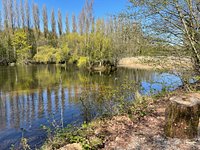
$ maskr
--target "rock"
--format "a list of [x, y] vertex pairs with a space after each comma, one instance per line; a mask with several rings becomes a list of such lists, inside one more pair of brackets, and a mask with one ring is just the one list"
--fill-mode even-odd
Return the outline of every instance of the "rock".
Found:
[[170, 103], [166, 109], [165, 116], [165, 129], [164, 127], [165, 134], [166, 136], [174, 138], [180, 138], [184, 139], [187, 138], [191, 139], [196, 137], [198, 134], [199, 115], [200, 113], [200, 94], [198, 93], [190, 93], [192, 94], [187, 94], [176, 96], [170, 98]]
[[15, 66], [17, 64], [13, 63], [10, 63], [9, 66]]
[[69, 144], [59, 149], [60, 150], [83, 150], [82, 146], [80, 145], [82, 144], [75, 143], [73, 144]]

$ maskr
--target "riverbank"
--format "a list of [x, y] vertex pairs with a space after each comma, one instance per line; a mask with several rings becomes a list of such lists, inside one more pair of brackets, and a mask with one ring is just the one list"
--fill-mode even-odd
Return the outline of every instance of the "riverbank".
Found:
[[149, 104], [147, 109], [149, 113], [143, 117], [137, 119], [130, 122], [131, 126], [130, 127], [126, 127], [126, 131], [124, 133], [120, 134], [117, 136], [112, 140], [106, 144], [104, 149], [133, 149], [148, 150], [146, 149], [153, 150], [159, 150], [163, 149], [170, 150], [175, 149], [188, 150], [192, 150], [190, 149], [196, 150], [200, 149], [200, 136], [195, 139], [191, 140], [187, 139], [167, 138], [164, 133], [163, 128], [164, 130], [165, 120], [165, 108], [167, 107], [168, 103], [169, 96], [180, 94], [182, 94], [182, 92], [178, 93], [177, 91], [176, 93], [170, 94], [163, 97], [154, 102]]
[[133, 68], [142, 69], [159, 69], [176, 70], [181, 68], [181, 70], [186, 69], [192, 69], [192, 63], [190, 58], [186, 58], [172, 57], [164, 57], [166, 56], [155, 57], [137, 56], [139, 57], [135, 57], [123, 58], [119, 61], [118, 66], [119, 67]]
[[70, 150], [75, 149], [79, 150], [84, 149], [103, 149], [107, 150], [116, 149], [124, 149], [128, 150], [135, 149], [142, 149], [140, 150], [153, 149], [158, 150], [163, 149], [170, 150], [174, 149], [195, 150], [200, 149], [200, 138], [199, 136], [195, 139], [192, 140], [172, 138], [167, 138], [164, 134], [163, 130], [165, 123], [165, 108], [167, 107], [170, 97], [176, 95], [180, 95], [186, 92], [182, 89], [175, 90], [177, 91], [149, 97], [143, 97], [136, 101], [133, 105], [128, 108], [130, 109], [129, 113], [94, 120], [88, 124], [83, 124], [82, 127], [76, 129], [72, 131], [67, 130], [63, 130], [57, 133], [54, 138], [43, 147], [45, 150], [54, 148], [62, 150]]
[[[86, 67], [86, 62], [85, 58], [80, 58], [81, 62], [79, 63], [77, 59], [77, 64], [69, 63], [57, 64], [58, 65], [65, 68], [69, 66], [73, 66], [80, 69], [81, 68], [87, 69], [87, 70], [95, 72], [111, 72], [116, 70], [116, 67], [119, 67], [136, 69], [153, 70], [151, 69], [158, 70], [163, 70], [172, 71], [177, 70], [175, 71], [191, 70], [193, 69], [193, 65], [191, 59], [187, 57], [181, 57], [183, 58], [178, 57], [170, 56], [172, 57], [158, 56], [153, 57], [147, 56], [139, 56], [137, 57], [129, 57], [120, 59], [117, 66], [116, 66], [108, 61], [108, 63], [106, 66], [98, 67]], [[28, 62], [33, 65], [50, 64], [56, 64], [56, 63], [57, 62], [51, 63], [40, 63], [32, 61]], [[9, 66], [14, 66], [18, 64], [12, 63], [10, 63]]]

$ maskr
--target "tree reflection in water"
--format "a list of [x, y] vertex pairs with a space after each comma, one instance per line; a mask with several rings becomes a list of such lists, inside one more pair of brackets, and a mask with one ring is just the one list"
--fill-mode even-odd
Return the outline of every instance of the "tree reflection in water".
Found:
[[[141, 83], [147, 82], [155, 79], [158, 74], [153, 71], [130, 69], [125, 69], [121, 68], [117, 71], [109, 75], [94, 73], [92, 74], [86, 71], [77, 70], [72, 68], [67, 69], [54, 65], [41, 65], [33, 66], [0, 67], [0, 143], [1, 141], [0, 149], [5, 149], [12, 144], [19, 140], [21, 136], [21, 128], [27, 130], [24, 134], [25, 138], [30, 138], [33, 145], [41, 139], [37, 138], [43, 134], [40, 129], [40, 124], [49, 125], [53, 118], [62, 126], [67, 125], [65, 124], [76, 122], [89, 121], [93, 118], [101, 115], [108, 111], [112, 112], [114, 104], [112, 100], [117, 98], [119, 99], [125, 95], [126, 91], [120, 90], [116, 98], [111, 94], [103, 94], [107, 91], [110, 92], [117, 87], [121, 87], [123, 79], [128, 78], [125, 80], [135, 83], [131, 90], [134, 92], [140, 90]], [[13, 140], [9, 140], [11, 136]]]

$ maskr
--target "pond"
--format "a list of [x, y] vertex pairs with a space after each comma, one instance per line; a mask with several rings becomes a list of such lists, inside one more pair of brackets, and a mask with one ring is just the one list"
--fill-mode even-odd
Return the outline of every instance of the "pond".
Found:
[[101, 85], [115, 87], [120, 86], [123, 80], [134, 81], [136, 84], [140, 94], [144, 95], [144, 94], [148, 95], [156, 93], [167, 87], [169, 91], [172, 90], [179, 86], [181, 83], [180, 79], [174, 75], [166, 73], [159, 73], [154, 71], [146, 70], [133, 69], [119, 68], [116, 72], [109, 74], [91, 73], [72, 68], [62, 68], [61, 66], [51, 65], [33, 65], [29, 66], [0, 67], [0, 150], [9, 149], [13, 145], [18, 147], [22, 135], [28, 139], [30, 145], [34, 149], [42, 145], [46, 137], [45, 131], [41, 127], [42, 125], [49, 126], [54, 122], [54, 125], [63, 125], [80, 123], [86, 120], [80, 101], [80, 94], [85, 85], [86, 82], [95, 86]]

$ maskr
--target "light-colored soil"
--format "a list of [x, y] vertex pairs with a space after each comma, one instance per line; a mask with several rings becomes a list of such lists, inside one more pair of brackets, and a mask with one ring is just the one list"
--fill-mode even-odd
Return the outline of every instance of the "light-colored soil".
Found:
[[159, 57], [151, 57], [139, 56], [141, 57], [136, 57], [122, 58], [119, 62], [118, 67], [134, 68], [143, 69], [168, 69], [173, 70], [182, 69], [191, 69], [192, 67], [192, 63], [190, 59], [188, 58], [170, 57], [163, 57], [165, 56]]
[[165, 120], [165, 107], [167, 107], [167, 105], [166, 100], [163, 100], [149, 106], [153, 111], [153, 113], [151, 113], [143, 118], [140, 119], [134, 122], [132, 122], [129, 118], [125, 116], [117, 118], [112, 119], [112, 122], [109, 127], [107, 127], [107, 130], [111, 130], [109, 128], [113, 128], [114, 133], [109, 137], [111, 137], [106, 144], [104, 149], [107, 150], [200, 150], [200, 137], [197, 138], [193, 140], [174, 139], [165, 137], [163, 129], [164, 128]]
[[82, 150], [82, 146], [79, 144], [75, 143], [73, 144], [69, 144], [59, 149], [60, 150]]
[[122, 64], [118, 65], [118, 67], [129, 68], [143, 69], [145, 70], [156, 69], [158, 69], [154, 67], [146, 64], [142, 64], [141, 62], [141, 64], [137, 63], [133, 63], [131, 64]]

